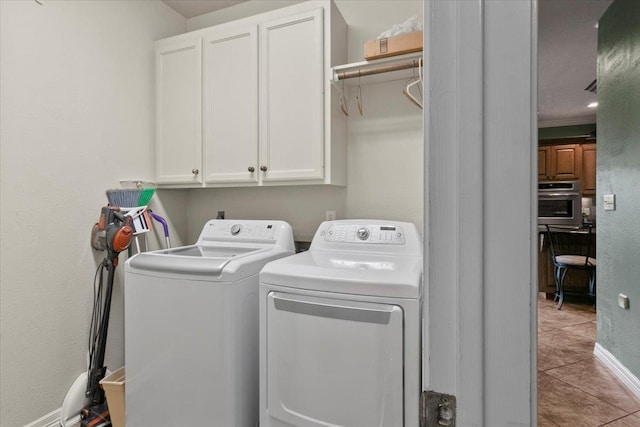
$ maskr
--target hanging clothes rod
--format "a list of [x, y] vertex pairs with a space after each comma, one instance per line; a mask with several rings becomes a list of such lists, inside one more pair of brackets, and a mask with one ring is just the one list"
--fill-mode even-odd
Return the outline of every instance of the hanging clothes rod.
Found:
[[397, 71], [419, 67], [423, 60], [419, 58], [395, 64], [387, 65], [383, 65], [375, 67], [354, 70], [341, 72], [335, 72], [334, 79], [336, 81], [378, 74]]

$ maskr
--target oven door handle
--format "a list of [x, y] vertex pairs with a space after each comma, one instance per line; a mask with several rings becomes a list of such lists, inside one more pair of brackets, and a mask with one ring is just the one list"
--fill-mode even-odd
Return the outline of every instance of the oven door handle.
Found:
[[550, 198], [567, 197], [571, 197], [580, 196], [580, 194], [578, 193], [539, 193], [538, 197], [541, 198]]

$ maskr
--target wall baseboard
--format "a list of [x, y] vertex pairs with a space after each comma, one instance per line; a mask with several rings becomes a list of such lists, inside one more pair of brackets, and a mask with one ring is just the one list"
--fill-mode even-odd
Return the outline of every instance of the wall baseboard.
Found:
[[[55, 410], [28, 424], [23, 427], [60, 427], [62, 426], [60, 418], [62, 407]], [[74, 426], [81, 422], [81, 418], [79, 414], [78, 415], [68, 420], [66, 424], [68, 426]]]
[[24, 427], [60, 427], [60, 421], [61, 407], [55, 410], [28, 424]]
[[637, 397], [640, 399], [640, 380], [619, 361], [611, 353], [598, 343], [596, 343], [594, 349], [594, 355]]

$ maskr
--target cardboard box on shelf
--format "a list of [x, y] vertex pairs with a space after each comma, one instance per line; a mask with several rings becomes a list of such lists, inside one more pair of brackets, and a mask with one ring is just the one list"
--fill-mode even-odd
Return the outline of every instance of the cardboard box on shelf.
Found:
[[370, 40], [365, 41], [364, 46], [364, 56], [366, 60], [381, 58], [415, 52], [423, 51], [423, 32], [421, 31], [412, 32], [393, 37]]

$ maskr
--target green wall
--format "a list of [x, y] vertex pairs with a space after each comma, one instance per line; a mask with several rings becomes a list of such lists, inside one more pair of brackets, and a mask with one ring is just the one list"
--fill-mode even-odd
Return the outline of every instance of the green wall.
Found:
[[[597, 203], [598, 226], [597, 235], [597, 341], [640, 379], [640, 0], [615, 0], [600, 20], [598, 40], [598, 104], [597, 120], [598, 138], [597, 167], [597, 193], [600, 199], [605, 194], [616, 194], [616, 211], [604, 211], [601, 203]], [[630, 298], [630, 308], [625, 310], [617, 305], [619, 292], [625, 294]]]
[[538, 128], [538, 140], [553, 139], [566, 138], [590, 136], [591, 132], [596, 131], [596, 123], [591, 124], [577, 125], [556, 127]]

